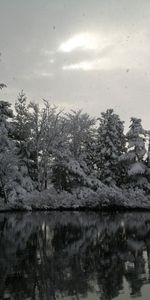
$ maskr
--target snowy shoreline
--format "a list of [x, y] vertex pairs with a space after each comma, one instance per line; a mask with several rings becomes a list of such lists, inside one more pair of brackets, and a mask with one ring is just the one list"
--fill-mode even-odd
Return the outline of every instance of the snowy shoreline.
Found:
[[150, 196], [145, 194], [139, 190], [122, 190], [118, 188], [114, 187], [104, 187], [94, 191], [88, 188], [76, 189], [71, 193], [62, 190], [59, 194], [54, 188], [51, 188], [42, 192], [35, 191], [22, 199], [17, 199], [12, 202], [4, 203], [2, 200], [0, 206], [0, 211], [35, 211], [39, 210], [60, 211], [107, 211], [119, 211], [146, 210], [150, 210]]

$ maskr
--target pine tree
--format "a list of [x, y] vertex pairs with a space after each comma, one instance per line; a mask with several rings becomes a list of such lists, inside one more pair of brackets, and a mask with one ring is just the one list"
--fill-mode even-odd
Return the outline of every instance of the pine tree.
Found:
[[15, 141], [13, 139], [13, 134], [14, 132], [12, 118], [13, 120], [13, 113], [10, 108], [11, 104], [4, 101], [0, 101], [0, 195], [4, 200], [6, 202], [16, 200], [23, 197], [27, 192], [31, 192], [33, 189], [32, 183], [25, 169], [21, 168], [19, 158], [17, 155], [17, 150]]
[[144, 130], [141, 123], [141, 119], [137, 118], [131, 118], [131, 123], [129, 129], [129, 130], [126, 135], [127, 143], [127, 152], [125, 156], [124, 155], [124, 160], [126, 165], [127, 175], [128, 176], [127, 181], [128, 185], [132, 187], [139, 187], [143, 188], [147, 186], [146, 173], [145, 159], [146, 149], [146, 130]]
[[12, 128], [10, 122], [8, 122], [8, 119], [10, 119], [13, 117], [13, 113], [11, 109], [10, 108], [11, 105], [7, 102], [4, 101], [0, 101], [0, 195], [5, 201], [6, 204], [8, 200], [8, 194], [11, 189], [12, 189], [13, 181], [15, 181], [16, 177], [16, 171], [17, 159], [15, 153], [15, 146], [11, 138], [12, 134]]
[[15, 104], [15, 108], [16, 114], [14, 120], [14, 137], [16, 141], [18, 149], [18, 154], [20, 157], [22, 161], [22, 163], [28, 166], [29, 155], [29, 143], [31, 131], [31, 129], [29, 117], [29, 112], [27, 106], [27, 100], [25, 94], [22, 90], [18, 97], [18, 98]]
[[97, 176], [102, 182], [110, 185], [115, 184], [120, 185], [123, 178], [124, 172], [120, 160], [121, 155], [125, 152], [125, 143], [124, 126], [118, 115], [114, 113], [113, 109], [109, 109], [105, 112], [101, 113], [101, 118], [99, 118], [100, 123], [99, 125], [97, 137], [97, 144], [96, 148], [97, 158], [96, 162], [97, 168]]

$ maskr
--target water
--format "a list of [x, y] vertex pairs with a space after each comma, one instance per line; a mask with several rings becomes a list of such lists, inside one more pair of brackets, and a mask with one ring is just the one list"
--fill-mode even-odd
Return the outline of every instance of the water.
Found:
[[32, 213], [0, 214], [0, 299], [31, 300], [41, 299], [39, 300], [60, 299], [71, 300], [87, 299], [91, 300], [98, 299], [104, 300], [113, 299], [125, 300], [134, 298], [147, 300], [150, 299], [150, 213], [102, 214], [93, 213], [65, 212], [56, 212], [40, 213]]

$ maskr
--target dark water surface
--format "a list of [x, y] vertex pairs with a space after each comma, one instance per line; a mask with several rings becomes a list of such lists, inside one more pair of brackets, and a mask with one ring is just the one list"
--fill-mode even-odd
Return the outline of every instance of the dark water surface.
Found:
[[150, 213], [144, 213], [108, 214], [69, 212], [51, 212], [47, 213], [40, 212], [36, 213], [15, 213], [0, 214], [0, 299], [11, 299], [20, 300], [39, 299], [43, 300], [55, 299], [70, 299], [77, 300], [85, 298], [90, 300], [99, 299], [130, 299], [134, 297], [136, 299], [150, 299]]

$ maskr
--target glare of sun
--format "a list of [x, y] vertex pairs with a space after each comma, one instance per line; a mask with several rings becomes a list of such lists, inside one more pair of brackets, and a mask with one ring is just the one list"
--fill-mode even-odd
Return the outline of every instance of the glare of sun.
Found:
[[97, 38], [96, 34], [85, 32], [83, 33], [79, 33], [81, 34], [76, 35], [60, 45], [58, 50], [64, 52], [71, 52], [75, 50], [75, 49], [88, 50], [96, 50], [98, 47], [98, 36]]
[[86, 71], [94, 69], [93, 68], [93, 66], [91, 62], [85, 61], [83, 62], [81, 62], [77, 64], [66, 65], [62, 67], [64, 68], [61, 69], [66, 70], [82, 70]]

